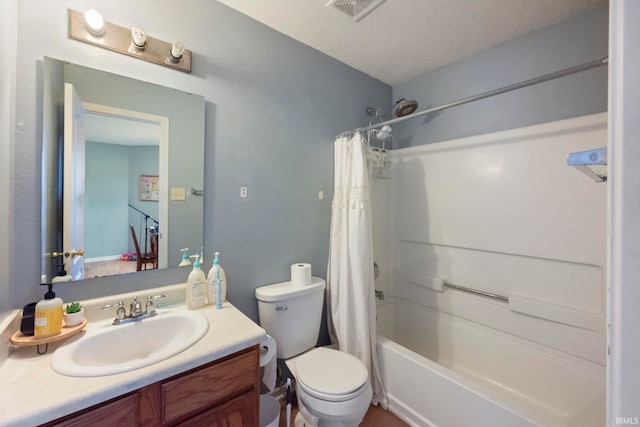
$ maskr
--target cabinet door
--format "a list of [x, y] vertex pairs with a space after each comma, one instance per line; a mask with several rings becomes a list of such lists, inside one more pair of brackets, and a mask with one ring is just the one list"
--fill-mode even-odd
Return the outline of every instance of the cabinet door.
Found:
[[259, 395], [255, 392], [249, 392], [238, 397], [221, 405], [204, 412], [197, 416], [177, 425], [180, 427], [259, 427]]
[[163, 414], [163, 423], [169, 423], [219, 404], [253, 389], [258, 394], [258, 355], [256, 350], [235, 356], [223, 361], [178, 377], [162, 384]]
[[79, 414], [46, 426], [67, 427], [84, 427], [88, 426], [97, 427], [134, 427], [138, 425], [137, 412], [138, 414], [138, 396], [134, 394], [93, 408], [90, 408], [86, 411]]

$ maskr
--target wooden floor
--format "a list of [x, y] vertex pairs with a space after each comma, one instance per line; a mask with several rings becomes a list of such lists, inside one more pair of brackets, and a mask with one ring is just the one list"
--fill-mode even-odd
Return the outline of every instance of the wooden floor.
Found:
[[[385, 410], [379, 406], [371, 406], [365, 416], [363, 421], [359, 426], [368, 427], [404, 427], [408, 425], [390, 412]], [[286, 427], [286, 410], [284, 400], [281, 404], [282, 406], [279, 423], [279, 427]], [[294, 420], [297, 413], [297, 405], [292, 405], [293, 407], [291, 413], [291, 427], [294, 427]]]

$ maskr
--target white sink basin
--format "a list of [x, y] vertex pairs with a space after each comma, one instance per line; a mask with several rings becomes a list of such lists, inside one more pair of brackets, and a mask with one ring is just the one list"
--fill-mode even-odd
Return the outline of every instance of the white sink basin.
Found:
[[88, 330], [83, 338], [57, 349], [53, 355], [50, 366], [57, 372], [64, 375], [78, 377], [88, 377], [110, 375], [130, 371], [162, 361], [183, 351], [201, 339], [207, 331], [209, 325], [207, 319], [199, 313], [186, 310], [176, 310], [172, 311], [159, 311], [157, 316], [122, 325], [110, 325], [94, 330]]

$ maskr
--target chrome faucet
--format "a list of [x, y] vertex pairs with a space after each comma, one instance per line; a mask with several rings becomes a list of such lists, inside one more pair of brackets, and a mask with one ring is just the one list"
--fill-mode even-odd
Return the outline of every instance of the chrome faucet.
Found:
[[152, 317], [157, 314], [153, 300], [156, 299], [165, 298], [167, 295], [158, 295], [154, 296], [148, 296], [144, 312], [141, 304], [135, 296], [130, 306], [130, 312], [127, 316], [123, 301], [121, 301], [117, 304], [107, 304], [99, 309], [103, 310], [112, 308], [116, 308], [116, 317], [113, 322], [114, 325], [120, 325], [143, 319]]
[[133, 302], [130, 305], [130, 317], [135, 318], [135, 317], [139, 317], [147, 313], [143, 312], [142, 309], [141, 303], [137, 301], [137, 297], [134, 296]]

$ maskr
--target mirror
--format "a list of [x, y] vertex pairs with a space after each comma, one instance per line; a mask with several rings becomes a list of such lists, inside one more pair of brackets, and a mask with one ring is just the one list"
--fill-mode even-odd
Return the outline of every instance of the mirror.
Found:
[[[203, 244], [204, 97], [169, 88], [45, 57], [43, 71], [42, 240], [43, 244], [42, 275], [49, 281], [65, 272], [75, 280], [119, 274], [148, 269], [177, 267], [181, 260], [181, 248], [189, 248], [192, 253], [199, 251]], [[70, 108], [73, 90], [77, 97], [76, 107]], [[134, 242], [134, 236], [142, 256], [138, 257]], [[147, 261], [145, 254], [156, 257], [148, 262], [136, 261]], [[71, 253], [83, 249], [84, 256]], [[69, 108], [65, 117], [65, 105]]]

